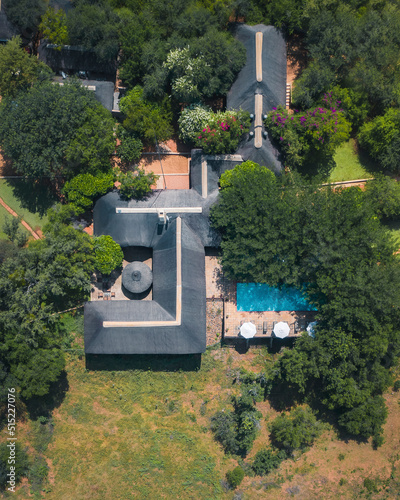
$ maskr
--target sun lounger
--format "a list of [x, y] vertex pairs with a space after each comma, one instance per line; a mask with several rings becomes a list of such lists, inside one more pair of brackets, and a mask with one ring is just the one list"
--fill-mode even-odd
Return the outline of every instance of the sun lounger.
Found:
[[268, 325], [267, 321], [264, 321], [263, 324], [263, 334], [266, 335], [268, 331]]

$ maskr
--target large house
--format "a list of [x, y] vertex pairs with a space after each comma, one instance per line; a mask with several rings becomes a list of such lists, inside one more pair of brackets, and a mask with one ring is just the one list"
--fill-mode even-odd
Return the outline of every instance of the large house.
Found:
[[[204, 156], [201, 150], [192, 150], [190, 177], [191, 190], [156, 190], [145, 200], [123, 200], [117, 191], [107, 194], [96, 203], [94, 210], [94, 235], [110, 235], [124, 250], [134, 256], [122, 271], [121, 284], [122, 295], [111, 300], [93, 300], [85, 304], [85, 353], [90, 354], [196, 354], [204, 352], [206, 345], [205, 249], [219, 247], [219, 237], [210, 227], [209, 218], [210, 207], [217, 201], [219, 177], [223, 172], [248, 159], [269, 165], [279, 173], [280, 165], [275, 149], [263, 132], [263, 115], [279, 104], [285, 105], [286, 69], [286, 55], [284, 39], [275, 28], [263, 26], [239, 26], [236, 36], [245, 44], [247, 51], [247, 62], [230, 91], [227, 101], [228, 107], [245, 109], [254, 114], [252, 129], [236, 155], [220, 156]], [[150, 250], [152, 270], [143, 261], [135, 261], [135, 253], [144, 247]], [[151, 301], [146, 294], [151, 287]]]

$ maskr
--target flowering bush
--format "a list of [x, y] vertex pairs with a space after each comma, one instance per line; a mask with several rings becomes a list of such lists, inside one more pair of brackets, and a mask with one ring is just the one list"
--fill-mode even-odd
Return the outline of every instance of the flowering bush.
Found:
[[201, 104], [194, 104], [187, 107], [182, 111], [178, 120], [179, 128], [179, 135], [182, 140], [186, 142], [195, 142], [199, 134], [199, 131], [206, 127], [207, 123], [211, 120], [213, 113], [209, 107]]
[[350, 124], [346, 119], [341, 109], [338, 108], [340, 101], [332, 102], [332, 94], [324, 94], [322, 106], [302, 112], [296, 110], [291, 116], [286, 109], [282, 107], [274, 108], [265, 121], [265, 126], [274, 139], [278, 142], [278, 146], [283, 154], [286, 165], [295, 168], [311, 162], [318, 163], [322, 161], [326, 161], [331, 158], [337, 146], [349, 138], [351, 128]]
[[250, 121], [250, 116], [248, 112], [241, 111], [228, 111], [215, 113], [204, 127], [199, 133], [195, 139], [196, 146], [201, 147], [206, 154], [225, 154], [234, 153], [238, 146], [239, 142], [243, 135], [249, 131]]

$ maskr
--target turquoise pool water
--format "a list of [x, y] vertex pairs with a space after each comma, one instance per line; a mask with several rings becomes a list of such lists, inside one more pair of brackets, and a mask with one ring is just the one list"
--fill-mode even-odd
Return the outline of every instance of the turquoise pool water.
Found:
[[316, 309], [309, 304], [298, 289], [288, 287], [281, 290], [277, 288], [271, 287], [265, 284], [249, 283], [237, 283], [237, 311], [310, 311]]

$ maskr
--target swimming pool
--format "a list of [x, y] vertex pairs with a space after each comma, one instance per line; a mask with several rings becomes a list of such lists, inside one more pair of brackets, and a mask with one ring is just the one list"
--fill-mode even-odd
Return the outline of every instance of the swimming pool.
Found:
[[301, 291], [295, 288], [287, 287], [280, 290], [277, 288], [271, 287], [265, 284], [251, 283], [237, 283], [237, 311], [311, 311], [316, 309], [309, 304], [303, 296]]

